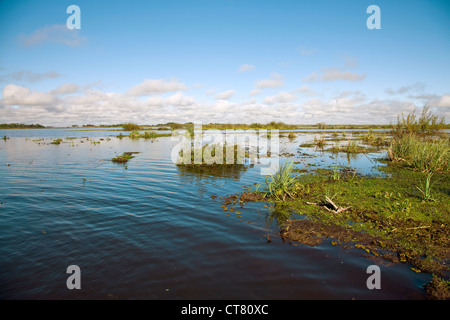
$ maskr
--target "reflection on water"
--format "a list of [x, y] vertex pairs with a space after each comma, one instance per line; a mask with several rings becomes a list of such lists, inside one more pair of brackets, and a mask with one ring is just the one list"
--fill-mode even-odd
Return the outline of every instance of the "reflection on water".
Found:
[[[112, 132], [82, 131], [89, 139], [66, 139], [66, 129], [42, 129], [38, 130], [1, 130], [0, 136], [7, 135], [10, 139], [0, 141], [0, 224], [0, 299], [78, 299], [118, 298], [123, 299], [356, 299], [425, 298], [418, 281], [426, 282], [428, 276], [415, 274], [405, 265], [383, 265], [383, 289], [376, 292], [366, 289], [366, 267], [374, 262], [357, 251], [338, 249], [325, 242], [317, 247], [284, 244], [279, 237], [277, 224], [263, 203], [251, 203], [239, 208], [239, 215], [223, 210], [221, 199], [210, 196], [223, 196], [243, 192], [243, 187], [265, 180], [260, 174], [261, 164], [213, 172], [197, 173], [183, 170], [172, 163], [170, 156], [173, 144], [169, 136], [155, 140], [105, 138]], [[295, 139], [280, 139], [281, 149], [295, 155], [288, 158], [299, 162], [298, 167], [313, 168], [340, 163], [371, 172], [376, 154], [353, 159], [305, 149], [297, 154], [299, 144], [311, 136], [299, 134]], [[66, 268], [73, 264], [80, 266], [82, 289], [78, 291], [68, 290]], [[109, 160], [125, 152], [140, 152], [124, 166]], [[60, 145], [49, 144], [55, 138], [64, 138]], [[305, 157], [302, 152], [318, 158]], [[40, 143], [32, 140], [46, 138]]]

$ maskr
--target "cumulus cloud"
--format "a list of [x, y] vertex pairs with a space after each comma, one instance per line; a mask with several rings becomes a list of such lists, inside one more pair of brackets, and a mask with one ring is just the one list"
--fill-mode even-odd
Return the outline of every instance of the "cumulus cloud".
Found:
[[227, 100], [231, 98], [236, 92], [235, 90], [228, 90], [218, 94], [215, 98], [218, 100]]
[[[2, 89], [2, 97], [0, 101], [0, 118], [5, 122], [38, 123], [45, 125], [66, 125], [91, 123], [100, 124], [111, 124], [129, 121], [144, 124], [162, 123], [172, 121], [178, 122], [201, 121], [205, 123], [214, 122], [250, 123], [257, 122], [282, 121], [288, 123], [306, 124], [319, 122], [334, 123], [386, 123], [395, 122], [398, 114], [422, 107], [425, 100], [432, 107], [434, 114], [448, 116], [450, 108], [450, 94], [422, 96], [423, 100], [403, 98], [380, 99], [371, 97], [360, 91], [344, 91], [337, 94], [308, 96], [304, 94], [312, 89], [307, 85], [291, 91], [281, 91], [276, 94], [246, 101], [234, 102], [224, 99], [199, 100], [180, 91], [170, 92], [165, 89], [146, 97], [124, 93], [112, 92], [66, 83], [46, 92], [37, 91], [20, 85], [9, 84]], [[224, 91], [222, 98], [231, 97], [231, 92]]]
[[255, 66], [254, 65], [244, 64], [245, 65], [241, 65], [238, 71], [239, 72], [246, 72], [251, 71], [255, 69]]
[[51, 94], [60, 95], [74, 93], [78, 92], [80, 88], [79, 87], [78, 85], [69, 83], [66, 83], [51, 91]]
[[189, 106], [194, 104], [196, 100], [192, 97], [186, 96], [181, 92], [177, 92], [177, 93], [169, 97], [164, 99], [163, 102], [164, 105], [181, 106]]
[[33, 91], [28, 88], [20, 86], [13, 84], [9, 84], [3, 88], [3, 97], [2, 104], [6, 106], [21, 106], [36, 106], [41, 105], [48, 106], [56, 102], [56, 98], [50, 94], [42, 92]]
[[296, 95], [289, 92], [279, 92], [277, 95], [273, 96], [269, 96], [264, 99], [263, 103], [271, 105], [275, 104], [279, 104], [292, 102], [298, 99], [298, 98]]
[[183, 91], [188, 89], [185, 84], [175, 80], [151, 79], [146, 79], [141, 83], [131, 88], [128, 92], [129, 95], [136, 96], [145, 96], [155, 94], [168, 92]]
[[46, 26], [42, 28], [36, 30], [32, 33], [28, 35], [21, 35], [19, 38], [19, 42], [28, 47], [41, 45], [45, 43], [52, 43], [66, 45], [71, 47], [78, 46], [84, 43], [85, 38], [81, 36], [81, 30], [75, 30], [77, 29], [69, 30], [65, 24], [58, 24], [56, 25]]
[[284, 78], [285, 77], [280, 74], [274, 72], [272, 73], [271, 73], [269, 78], [260, 80], [256, 83], [256, 87], [257, 89], [274, 88], [282, 87], [284, 84]]
[[432, 107], [449, 108], [450, 108], [450, 94], [444, 94], [444, 95], [430, 99], [426, 102], [426, 104]]
[[302, 86], [299, 88], [292, 91], [296, 93], [301, 93], [308, 96], [312, 96], [317, 95], [317, 91], [316, 93], [310, 86], [304, 85], [306, 86]]

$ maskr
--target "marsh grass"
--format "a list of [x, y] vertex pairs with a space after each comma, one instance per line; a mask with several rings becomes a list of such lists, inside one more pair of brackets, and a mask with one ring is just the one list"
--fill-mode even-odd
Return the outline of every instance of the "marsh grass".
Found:
[[51, 144], [58, 145], [62, 142], [62, 139], [60, 138], [57, 139], [51, 142]]
[[324, 134], [320, 137], [314, 137], [314, 145], [318, 148], [322, 148], [326, 145], [325, 138], [325, 134]]
[[353, 154], [360, 153], [365, 153], [371, 151], [372, 151], [372, 149], [361, 146], [355, 141], [348, 140], [347, 144], [342, 146], [341, 146], [337, 144], [328, 150], [329, 151], [336, 153], [342, 152], [343, 153]]
[[140, 130], [141, 128], [142, 127], [138, 125], [133, 123], [126, 123], [122, 125], [122, 126], [125, 132], [126, 131], [131, 131]]
[[[207, 144], [199, 148], [191, 148], [190, 155], [185, 155], [183, 148], [179, 153], [179, 157], [176, 163], [177, 166], [207, 166], [214, 167], [219, 166], [244, 165], [246, 160], [249, 156], [249, 152], [240, 146], [238, 145], [234, 145], [228, 146], [226, 143], [222, 145], [214, 144]], [[201, 163], [197, 163], [195, 158], [196, 154], [201, 156]]]
[[421, 188], [417, 187], [416, 188], [421, 192], [422, 196], [422, 200], [427, 201], [435, 201], [435, 200], [432, 193], [432, 186], [431, 179], [433, 174], [432, 172], [428, 172], [425, 182], [425, 185], [421, 186]]
[[394, 129], [395, 136], [400, 137], [404, 135], [409, 135], [413, 134], [422, 135], [430, 135], [435, 134], [446, 127], [445, 122], [445, 118], [436, 116], [431, 113], [429, 106], [423, 108], [419, 117], [418, 118], [416, 114], [416, 110], [414, 110], [407, 115], [406, 117], [402, 114], [398, 116], [397, 120], [397, 124]]
[[257, 191], [260, 187], [264, 187], [263, 188], [262, 192], [265, 197], [272, 197], [280, 201], [285, 201], [288, 197], [292, 199], [296, 197], [296, 194], [302, 187], [299, 180], [302, 175], [294, 174], [294, 162], [290, 161], [284, 164], [280, 165], [279, 170], [274, 174], [267, 177], [265, 181], [264, 185], [261, 184], [257, 186]]
[[134, 152], [124, 152], [123, 154], [111, 159], [112, 162], [119, 163], [127, 163], [130, 159], [134, 158], [133, 153]]
[[387, 153], [388, 160], [405, 164], [420, 171], [427, 172], [448, 171], [450, 158], [450, 146], [448, 140], [444, 138], [431, 140], [424, 139], [414, 134], [408, 134], [395, 139], [392, 141]]
[[[132, 139], [138, 139], [142, 138], [147, 140], [148, 139], [155, 139], [159, 137], [164, 137], [172, 135], [170, 134], [158, 133], [152, 130], [146, 130], [142, 133], [141, 134], [139, 130], [133, 130], [133, 131], [129, 133], [128, 137]], [[120, 134], [117, 137], [121, 139], [121, 138], [125, 137], [124, 135]]]

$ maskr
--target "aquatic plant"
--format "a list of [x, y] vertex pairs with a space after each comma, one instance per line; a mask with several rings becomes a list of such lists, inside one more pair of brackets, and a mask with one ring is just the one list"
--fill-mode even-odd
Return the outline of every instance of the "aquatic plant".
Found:
[[319, 137], [314, 137], [314, 145], [319, 148], [323, 148], [324, 147], [326, 143], [325, 142], [325, 135], [323, 134], [322, 136], [318, 138]]
[[134, 153], [133, 152], [124, 152], [123, 154], [111, 159], [112, 162], [121, 163], [126, 163], [131, 159], [135, 157], [131, 155]]
[[334, 180], [338, 180], [340, 179], [342, 175], [340, 170], [338, 166], [337, 165], [333, 167], [332, 174], [332, 179]]
[[60, 138], [57, 139], [51, 142], [51, 144], [59, 145], [62, 141], [62, 139]]
[[426, 179], [425, 185], [421, 188], [417, 187], [416, 188], [421, 192], [422, 196], [422, 200], [427, 201], [434, 201], [431, 188], [432, 186], [431, 182], [431, 178], [433, 174], [432, 172], [428, 172]]
[[431, 113], [429, 106], [425, 106], [422, 110], [421, 114], [418, 119], [415, 112], [415, 109], [411, 112], [405, 117], [402, 114], [397, 117], [397, 125], [395, 126], [394, 133], [396, 136], [400, 137], [405, 134], [416, 134], [425, 135], [434, 134], [445, 127], [445, 116], [440, 117]]
[[[264, 197], [273, 197], [280, 201], [285, 201], [287, 197], [291, 198], [295, 198], [295, 194], [301, 189], [301, 185], [299, 181], [301, 175], [292, 175], [294, 162], [290, 161], [284, 164], [280, 165], [279, 169], [276, 173], [266, 177], [263, 192]], [[257, 186], [257, 190], [262, 186], [261, 184]]]
[[125, 131], [130, 131], [139, 130], [141, 127], [139, 125], [132, 123], [126, 123], [122, 125], [122, 126]]
[[[217, 166], [238, 165], [242, 165], [245, 163], [245, 159], [249, 157], [249, 152], [240, 146], [238, 145], [233, 145], [229, 146], [226, 143], [222, 145], [214, 144], [208, 144], [201, 147], [203, 148], [191, 148], [190, 154], [184, 155], [184, 149], [180, 150], [176, 164], [179, 166]], [[200, 159], [195, 159], [195, 155], [200, 155]], [[200, 163], [194, 163], [200, 160]]]
[[424, 172], [434, 171], [448, 171], [450, 158], [450, 146], [447, 139], [442, 138], [433, 140], [425, 140], [413, 134], [408, 134], [397, 138], [392, 141], [387, 153], [387, 160], [405, 163], [407, 165]]

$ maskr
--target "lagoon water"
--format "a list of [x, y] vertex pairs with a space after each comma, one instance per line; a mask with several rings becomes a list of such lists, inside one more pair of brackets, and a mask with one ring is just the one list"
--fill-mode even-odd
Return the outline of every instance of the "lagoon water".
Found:
[[[0, 140], [0, 299], [353, 299], [425, 299], [423, 285], [430, 280], [430, 275], [414, 273], [407, 264], [392, 264], [367, 256], [362, 250], [331, 245], [331, 238], [314, 247], [298, 244], [284, 243], [278, 234], [279, 227], [262, 203], [249, 203], [238, 209], [243, 217], [222, 209], [223, 202], [218, 197], [242, 193], [243, 187], [264, 181], [259, 165], [218, 175], [201, 174], [181, 170], [172, 163], [170, 155], [174, 143], [169, 136], [151, 140], [108, 137], [120, 133], [104, 130], [83, 131], [67, 129], [34, 129], [30, 130], [0, 130], [0, 135], [11, 139]], [[294, 153], [300, 167], [340, 165], [349, 165], [363, 174], [376, 173], [376, 154], [349, 159], [297, 148], [300, 143], [315, 136], [304, 132], [292, 141], [281, 138], [282, 148]], [[381, 267], [381, 290], [369, 290], [366, 285], [368, 266], [373, 264]], [[72, 264], [81, 268], [81, 290], [70, 290], [66, 287], [67, 269]], [[139, 152], [127, 165], [112, 163], [110, 159], [125, 152]], [[64, 138], [60, 145], [49, 144], [54, 138]], [[301, 157], [306, 152], [316, 157]]]

